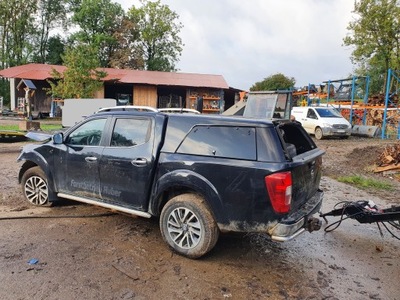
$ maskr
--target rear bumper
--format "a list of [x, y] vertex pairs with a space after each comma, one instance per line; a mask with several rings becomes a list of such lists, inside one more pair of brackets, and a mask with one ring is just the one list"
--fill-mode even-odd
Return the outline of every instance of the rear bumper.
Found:
[[319, 189], [314, 196], [305, 204], [301, 208], [297, 210], [286, 218], [282, 220], [269, 230], [269, 233], [272, 239], [273, 240], [282, 242], [290, 240], [294, 238], [305, 231], [314, 231], [319, 229], [319, 226], [311, 225], [317, 220], [311, 216], [320, 211], [322, 203], [323, 196], [323, 192]]

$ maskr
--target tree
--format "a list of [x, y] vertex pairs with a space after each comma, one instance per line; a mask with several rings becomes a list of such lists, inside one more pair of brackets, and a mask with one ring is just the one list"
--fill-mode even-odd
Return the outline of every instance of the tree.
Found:
[[49, 38], [47, 44], [45, 60], [45, 63], [56, 65], [62, 65], [63, 62], [62, 57], [64, 53], [65, 49], [65, 44], [61, 37], [58, 35]]
[[138, 35], [135, 25], [130, 19], [124, 18], [121, 25], [114, 34], [114, 38], [116, 39], [118, 46], [115, 50], [111, 56], [109, 65], [113, 68], [118, 68], [122, 69], [126, 68], [133, 69], [144, 69], [144, 63], [142, 55], [140, 55], [140, 51], [136, 51], [134, 43]]
[[0, 1], [0, 11], [1, 55], [2, 68], [10, 67], [26, 63], [28, 62], [33, 52], [33, 37], [36, 33], [34, 25], [34, 16], [36, 12], [36, 0], [9, 0], [9, 1]]
[[[37, 26], [38, 30], [37, 39], [37, 47], [36, 62], [45, 63], [47, 60], [50, 38], [50, 31], [57, 27], [61, 27], [66, 21], [67, 11], [68, 11], [67, 0], [39, 0], [38, 3]], [[52, 43], [56, 42], [52, 39]]]
[[82, 0], [82, 2], [76, 7], [72, 18], [72, 22], [80, 27], [80, 30], [74, 34], [71, 38], [79, 43], [85, 43], [99, 50], [98, 56], [102, 67], [108, 67], [113, 54], [118, 47], [117, 41], [114, 34], [121, 26], [125, 14], [120, 4], [111, 2], [110, 0]]
[[293, 87], [294, 86], [296, 81], [294, 77], [287, 77], [283, 74], [281, 73], [277, 73], [275, 74], [270, 76], [264, 79], [263, 81], [257, 82], [250, 88], [250, 91], [268, 91], [289, 89]]
[[[396, 0], [361, 0], [354, 3], [354, 13], [358, 16], [354, 21], [350, 22], [347, 28], [351, 33], [343, 39], [345, 45], [354, 47], [352, 54], [352, 62], [358, 66], [356, 73], [367, 72], [372, 75], [372, 87], [376, 86], [375, 80], [379, 80], [378, 74], [386, 74], [389, 68], [400, 69], [400, 33], [399, 29], [400, 23], [400, 8]], [[379, 89], [383, 90], [385, 83]]]
[[148, 70], [167, 71], [176, 71], [175, 67], [183, 48], [182, 40], [179, 36], [180, 31], [183, 26], [178, 20], [178, 15], [167, 6], [160, 3], [160, 0], [153, 2], [146, 0], [141, 0], [142, 7], [137, 8], [133, 6], [128, 12], [128, 16], [136, 28], [137, 35], [134, 35], [136, 39], [132, 41], [136, 52], [143, 57], [144, 69]]
[[[26, 63], [28, 62], [32, 54], [34, 48], [33, 43], [33, 37], [35, 33], [35, 28], [33, 24], [34, 19], [33, 16], [36, 12], [36, 0], [28, 0], [24, 1], [20, 0], [10, 0], [6, 1], [0, 1], [0, 68], [2, 69]], [[10, 92], [9, 87], [9, 83], [7, 79], [1, 77], [0, 82], [0, 94], [4, 99], [4, 104], [8, 106]]]
[[48, 81], [51, 87], [49, 93], [55, 97], [59, 97], [64, 99], [69, 98], [92, 98], [95, 92], [99, 90], [103, 85], [101, 79], [108, 75], [103, 71], [97, 70], [100, 64], [98, 58], [98, 49], [87, 45], [81, 44], [73, 48], [68, 48], [63, 58], [64, 64], [67, 68], [63, 73], [61, 73], [53, 69], [52, 74], [54, 81]]

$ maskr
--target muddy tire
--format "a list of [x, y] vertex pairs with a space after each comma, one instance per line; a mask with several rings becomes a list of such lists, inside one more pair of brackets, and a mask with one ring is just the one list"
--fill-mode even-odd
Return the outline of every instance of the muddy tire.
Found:
[[38, 206], [50, 206], [49, 197], [49, 191], [48, 187], [47, 178], [43, 171], [40, 167], [34, 167], [27, 170], [22, 177], [22, 189], [25, 199], [33, 205]]
[[198, 258], [209, 252], [215, 245], [219, 236], [219, 230], [213, 216], [203, 198], [194, 194], [183, 194], [175, 197], [168, 201], [162, 210], [160, 218], [160, 228], [163, 239], [174, 251], [184, 256], [191, 258]]
[[321, 128], [320, 127], [316, 127], [315, 132], [315, 137], [318, 141], [319, 140], [323, 139], [323, 132]]

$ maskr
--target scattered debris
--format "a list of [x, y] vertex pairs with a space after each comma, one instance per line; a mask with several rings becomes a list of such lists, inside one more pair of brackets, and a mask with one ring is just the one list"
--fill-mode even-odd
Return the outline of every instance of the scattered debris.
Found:
[[384, 150], [378, 157], [376, 161], [376, 167], [374, 171], [376, 173], [378, 173], [388, 171], [396, 171], [400, 172], [400, 142], [395, 143], [397, 144], [387, 145]]
[[30, 265], [34, 265], [38, 264], [39, 260], [34, 258], [33, 258], [29, 260], [28, 263]]

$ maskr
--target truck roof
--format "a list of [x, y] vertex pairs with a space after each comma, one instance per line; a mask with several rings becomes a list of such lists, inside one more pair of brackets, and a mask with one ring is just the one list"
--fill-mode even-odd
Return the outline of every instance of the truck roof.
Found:
[[219, 115], [205, 114], [171, 113], [155, 111], [143, 111], [129, 110], [125, 111], [113, 110], [108, 111], [100, 111], [94, 115], [112, 115], [127, 116], [132, 115], [136, 116], [143, 115], [163, 115], [167, 116], [170, 121], [175, 120], [179, 120], [175, 122], [179, 122], [181, 120], [186, 123], [211, 124], [221, 124], [221, 123], [233, 125], [244, 126], [257, 125], [259, 126], [266, 125], [270, 126], [274, 123], [270, 120], [266, 119], [252, 118], [247, 118], [239, 116], [229, 116]]

